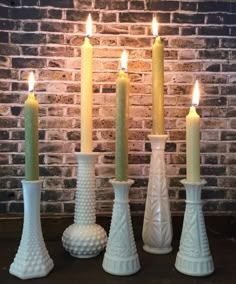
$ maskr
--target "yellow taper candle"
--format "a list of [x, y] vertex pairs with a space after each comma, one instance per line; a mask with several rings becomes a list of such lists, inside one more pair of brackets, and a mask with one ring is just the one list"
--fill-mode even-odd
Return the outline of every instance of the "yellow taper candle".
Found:
[[153, 36], [155, 37], [154, 42], [152, 46], [152, 126], [152, 133], [161, 135], [165, 133], [164, 124], [164, 48], [162, 42], [161, 44], [161, 39], [158, 35], [158, 24], [156, 19], [154, 16], [152, 25], [153, 31]]
[[121, 61], [121, 69], [118, 78], [116, 82], [116, 134], [115, 157], [115, 177], [117, 181], [127, 181], [128, 177], [128, 115], [129, 93], [129, 79], [127, 73], [125, 72], [127, 69], [127, 52], [123, 50]]
[[29, 78], [29, 94], [24, 106], [24, 110], [25, 140], [25, 176], [27, 181], [38, 180], [39, 176], [39, 162], [38, 139], [38, 102], [34, 95], [34, 75], [31, 71]]
[[93, 48], [89, 40], [89, 36], [91, 36], [92, 30], [92, 24], [91, 15], [89, 14], [86, 27], [86, 37], [83, 44], [81, 48], [81, 152], [87, 153], [92, 152], [93, 147], [92, 144], [92, 133], [93, 127], [92, 118], [93, 96], [92, 82], [93, 60]]
[[199, 90], [198, 81], [196, 81], [194, 88], [192, 101], [192, 105], [190, 108], [189, 114], [186, 117], [186, 135], [187, 169], [187, 181], [192, 182], [199, 182], [200, 180], [200, 116], [197, 114], [195, 106], [199, 104]]

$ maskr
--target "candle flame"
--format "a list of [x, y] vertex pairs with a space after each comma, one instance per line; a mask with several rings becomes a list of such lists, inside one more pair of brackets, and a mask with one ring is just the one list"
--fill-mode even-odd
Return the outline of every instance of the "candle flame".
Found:
[[35, 81], [34, 74], [33, 72], [30, 72], [29, 79], [28, 80], [29, 92], [33, 92], [34, 90], [34, 85]]
[[153, 16], [152, 27], [153, 36], [156, 37], [158, 36], [158, 22], [155, 16], [154, 18]]
[[198, 106], [199, 104], [200, 91], [199, 88], [198, 80], [196, 80], [194, 87], [192, 99], [192, 105], [194, 106]]
[[124, 49], [121, 56], [121, 69], [126, 70], [127, 70], [128, 55], [128, 54]]
[[92, 21], [91, 14], [89, 14], [88, 17], [86, 24], [86, 36], [89, 37], [92, 35]]

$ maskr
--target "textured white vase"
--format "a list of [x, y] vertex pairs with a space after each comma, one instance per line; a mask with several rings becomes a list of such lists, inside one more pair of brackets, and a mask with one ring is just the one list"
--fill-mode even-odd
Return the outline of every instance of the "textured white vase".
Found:
[[75, 203], [74, 224], [70, 225], [64, 232], [62, 238], [63, 245], [66, 250], [73, 256], [79, 258], [89, 258], [94, 257], [97, 255], [105, 248], [107, 240], [107, 236], [105, 230], [101, 226], [96, 224], [96, 198], [95, 169], [95, 164], [97, 157], [98, 153], [76, 153], [78, 161], [78, 165], [77, 186]]
[[118, 275], [122, 276], [134, 274], [140, 269], [140, 265], [133, 233], [130, 211], [128, 196], [130, 187], [133, 183], [133, 180], [123, 181], [110, 180], [115, 192], [115, 198], [114, 203], [111, 223], [107, 246], [103, 261], [103, 269], [107, 272], [114, 275]]
[[179, 251], [177, 255], [176, 260], [175, 266], [177, 270], [184, 274], [194, 276], [205, 276], [211, 274], [214, 270], [214, 266], [212, 257], [209, 248], [208, 240], [205, 227], [204, 218], [202, 210], [201, 193], [202, 186], [206, 183], [204, 180], [197, 182], [189, 182], [186, 180], [181, 180], [182, 184], [184, 184], [186, 191], [186, 207], [184, 216], [184, 220], [181, 237]]
[[171, 244], [173, 235], [172, 230], [172, 226], [169, 202], [168, 188], [167, 185], [164, 154], [165, 148], [165, 144], [168, 137], [167, 135], [148, 135], [150, 140], [152, 149], [149, 178], [146, 202], [142, 235], [144, 244], [143, 249], [147, 252], [155, 254], [164, 254], [169, 253], [172, 249]]
[[44, 242], [41, 228], [40, 211], [40, 203], [41, 189], [42, 181], [22, 181], [24, 202], [24, 214], [23, 231], [20, 243], [17, 253], [12, 264], [11, 264], [9, 272], [14, 275], [22, 279], [28, 279], [42, 277], [46, 276], [53, 268], [54, 266], [53, 262], [49, 255]]

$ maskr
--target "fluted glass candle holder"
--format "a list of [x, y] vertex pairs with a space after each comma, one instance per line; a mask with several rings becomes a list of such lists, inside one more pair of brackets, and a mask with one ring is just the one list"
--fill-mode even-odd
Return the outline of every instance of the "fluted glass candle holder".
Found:
[[105, 247], [107, 240], [107, 236], [105, 231], [100, 225], [96, 224], [96, 197], [95, 168], [95, 164], [97, 157], [98, 153], [77, 153], [78, 166], [77, 185], [75, 204], [74, 223], [67, 228], [64, 232], [62, 238], [62, 242], [65, 249], [73, 256], [79, 258], [89, 258], [94, 257], [100, 253]]
[[29, 279], [41, 277], [45, 276], [53, 269], [54, 265], [52, 260], [49, 255], [44, 242], [41, 228], [40, 211], [40, 201], [42, 181], [25, 181], [25, 180], [21, 182], [23, 187], [24, 209], [24, 214], [23, 231], [19, 248], [12, 264], [11, 264], [9, 272], [14, 275], [22, 279]]
[[140, 265], [133, 233], [130, 211], [128, 196], [130, 186], [133, 184], [133, 180], [123, 181], [110, 180], [110, 181], [114, 188], [115, 193], [115, 197], [113, 209], [110, 229], [108, 241], [103, 261], [103, 269], [110, 274], [123, 276], [130, 275], [136, 273], [140, 269]]
[[186, 207], [184, 216], [184, 220], [181, 237], [179, 249], [176, 259], [175, 266], [177, 270], [184, 274], [194, 276], [205, 276], [213, 273], [214, 269], [214, 265], [212, 257], [210, 251], [205, 226], [204, 218], [202, 209], [201, 194], [202, 186], [206, 184], [206, 180], [202, 180], [199, 182], [189, 182], [185, 179], [180, 182], [185, 186], [186, 192]]
[[146, 202], [142, 235], [144, 244], [143, 249], [147, 252], [155, 254], [165, 254], [171, 252], [172, 250], [171, 244], [173, 235], [172, 230], [172, 226], [169, 202], [169, 197], [167, 184], [164, 154], [166, 141], [168, 137], [167, 135], [148, 135], [151, 142], [152, 151], [151, 158], [149, 179], [148, 186]]

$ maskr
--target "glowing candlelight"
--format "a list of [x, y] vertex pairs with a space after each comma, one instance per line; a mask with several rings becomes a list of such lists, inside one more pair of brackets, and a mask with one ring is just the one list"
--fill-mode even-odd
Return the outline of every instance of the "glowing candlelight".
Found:
[[200, 116], [197, 114], [195, 106], [199, 105], [199, 99], [200, 93], [199, 88], [198, 81], [196, 81], [194, 88], [192, 100], [192, 105], [190, 109], [189, 113], [186, 118], [186, 145], [187, 167], [187, 180], [191, 182], [199, 182], [200, 180]]

